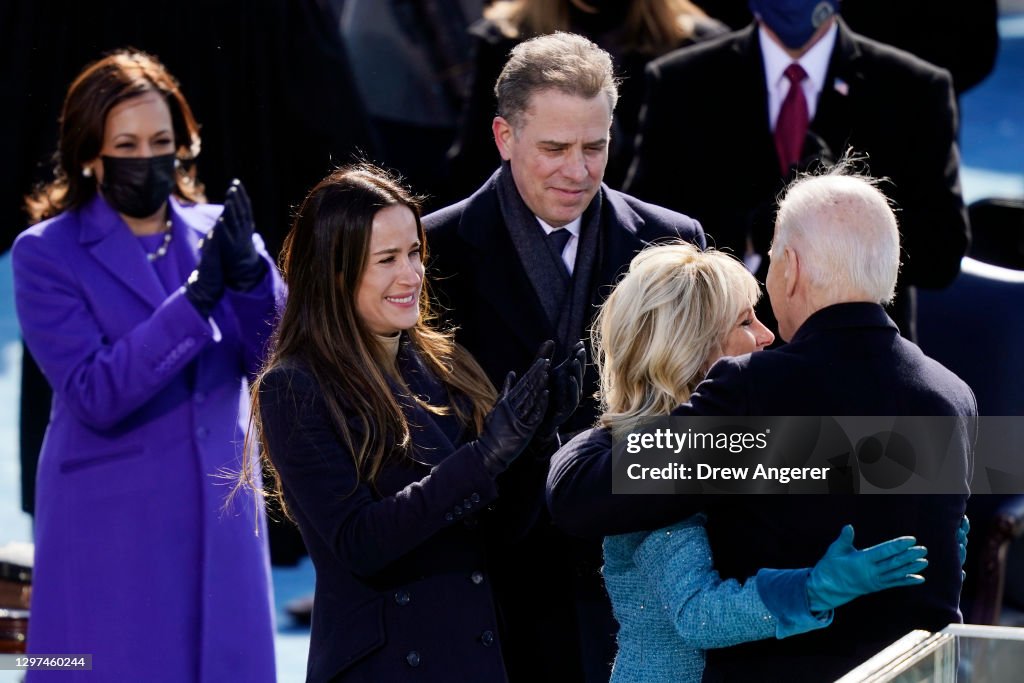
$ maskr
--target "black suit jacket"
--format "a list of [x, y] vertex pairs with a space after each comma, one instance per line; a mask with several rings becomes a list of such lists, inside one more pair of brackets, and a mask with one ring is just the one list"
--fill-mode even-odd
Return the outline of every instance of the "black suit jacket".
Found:
[[[617, 496], [611, 494], [611, 442], [605, 430], [594, 430], [577, 437], [554, 456], [548, 482], [548, 501], [554, 520], [572, 532], [586, 535], [609, 534], [663, 526], [704, 507], [708, 512], [708, 529], [715, 565], [723, 577], [745, 579], [759, 569], [814, 566], [845, 523], [854, 524], [857, 547], [865, 547], [898, 535], [911, 534], [929, 548], [926, 584], [863, 597], [837, 610], [833, 625], [817, 633], [709, 651], [705, 679], [736, 681], [831, 681], [915, 627], [934, 630], [961, 619], [958, 602], [961, 579], [955, 534], [966, 503], [966, 495], [727, 496], [702, 499], [698, 496]], [[970, 477], [975, 435], [970, 417], [978, 415], [973, 393], [959, 378], [898, 335], [897, 328], [878, 305], [853, 303], [827, 307], [808, 318], [787, 346], [718, 362], [687, 403], [676, 409], [678, 415], [859, 415], [964, 416], [950, 441], [960, 455], [965, 477]]]
[[[701, 221], [712, 245], [743, 255], [748, 234], [758, 254], [766, 255], [773, 234], [776, 197], [789, 178], [781, 174], [768, 119], [767, 94], [757, 25], [668, 55], [647, 66], [647, 92], [637, 150], [625, 189], [639, 197], [689, 214]], [[944, 287], [956, 277], [968, 240], [968, 224], [960, 189], [956, 106], [949, 73], [904, 52], [855, 34], [839, 19], [838, 33], [825, 82], [804, 148], [805, 166], [823, 155], [837, 159], [848, 146], [865, 155], [872, 175], [891, 179], [882, 188], [897, 206], [904, 255], [894, 316], [906, 335], [913, 319], [907, 286]], [[767, 304], [758, 310], [771, 320]], [[762, 280], [768, 262], [765, 256], [760, 274]]]

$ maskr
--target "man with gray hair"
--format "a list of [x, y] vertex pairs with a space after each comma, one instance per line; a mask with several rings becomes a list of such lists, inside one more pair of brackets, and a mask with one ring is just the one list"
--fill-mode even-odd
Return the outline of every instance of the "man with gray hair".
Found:
[[[491, 126], [503, 164], [474, 195], [424, 218], [434, 291], [450, 322], [457, 326], [456, 339], [476, 357], [493, 383], [499, 387], [508, 371], [528, 368], [537, 347], [548, 338], [556, 340], [555, 363], [585, 336], [602, 298], [638, 251], [657, 239], [681, 239], [706, 247], [701, 225], [686, 216], [636, 200], [603, 184], [617, 87], [609, 54], [577, 34], [557, 33], [525, 41], [513, 49], [495, 87], [499, 110]], [[600, 544], [574, 542], [552, 528], [545, 515], [526, 539], [494, 555], [495, 590], [505, 621], [500, 640], [511, 680], [607, 681], [614, 652], [614, 624], [599, 576]], [[588, 362], [578, 410], [562, 427], [567, 435], [592, 425], [598, 413], [594, 399], [598, 376]], [[539, 496], [547, 462], [535, 462]]]
[[[935, 416], [953, 418], [951, 433], [942, 435], [944, 449], [966, 482], [973, 466], [975, 399], [967, 384], [904, 338], [882, 307], [893, 295], [899, 264], [899, 238], [896, 218], [886, 198], [871, 179], [854, 174], [845, 160], [824, 175], [803, 177], [791, 184], [779, 205], [766, 286], [786, 346], [718, 361], [687, 402], [672, 412], [677, 416]], [[571, 441], [553, 457], [548, 482], [548, 504], [556, 524], [579, 536], [600, 536], [659, 528], [704, 510], [714, 564], [723, 578], [746, 579], [763, 567], [807, 567], [828, 547], [836, 528], [853, 523], [861, 548], [894, 536], [911, 535], [928, 548], [929, 565], [924, 585], [885, 591], [838, 608], [831, 628], [789, 639], [764, 641], [708, 651], [704, 681], [831, 681], [913, 629], [937, 630], [962, 619], [958, 606], [961, 577], [956, 535], [965, 507], [967, 494], [923, 495], [624, 496], [611, 494], [611, 436], [604, 430], [593, 430]]]

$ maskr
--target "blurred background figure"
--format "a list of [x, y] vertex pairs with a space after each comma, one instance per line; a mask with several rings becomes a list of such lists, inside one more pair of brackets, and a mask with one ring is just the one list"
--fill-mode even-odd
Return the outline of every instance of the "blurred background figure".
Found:
[[467, 28], [482, 15], [484, 0], [343, 0], [340, 19], [341, 38], [352, 67], [354, 79], [378, 144], [377, 161], [385, 166], [399, 169], [411, 185], [427, 195], [425, 199], [447, 194], [442, 170], [448, 149], [455, 135], [460, 113], [468, 96], [472, 71], [473, 42]]
[[[63, 108], [54, 179], [26, 199], [32, 217], [44, 220], [18, 237], [12, 251], [16, 303], [22, 331], [55, 395], [39, 463], [35, 537], [36, 547], [28, 647], [29, 653], [91, 653], [95, 667], [85, 680], [274, 681], [273, 611], [266, 536], [256, 536], [247, 508], [225, 509], [223, 472], [239, 469], [247, 422], [247, 376], [258, 368], [284, 287], [255, 230], [249, 203], [240, 184], [230, 188], [225, 208], [206, 204], [194, 164], [200, 149], [199, 127], [174, 78], [152, 55], [126, 49], [88, 66], [72, 83]], [[67, 678], [69, 674], [31, 671], [29, 681]]]
[[491, 122], [497, 111], [494, 85], [511, 49], [524, 40], [557, 31], [568, 31], [588, 37], [612, 55], [616, 74], [621, 80], [611, 139], [611, 147], [605, 179], [609, 186], [618, 189], [628, 168], [644, 89], [644, 68], [649, 61], [672, 50], [725, 32], [727, 27], [706, 15], [690, 0], [622, 0], [614, 2], [599, 0], [500, 0], [486, 9], [483, 18], [470, 28], [475, 41], [474, 67], [468, 102], [463, 113], [458, 136], [449, 152], [448, 199], [454, 201], [472, 192], [488, 178], [501, 160], [493, 144]]
[[[998, 13], [998, 0], [902, 0], [895, 2], [884, 0], [841, 0], [842, 15], [852, 30], [879, 41], [903, 49], [935, 65], [949, 70], [958, 96], [984, 80], [993, 69], [999, 44], [997, 25]], [[749, 0], [702, 0], [701, 4], [707, 12], [736, 30], [748, 24], [753, 17], [749, 7]]]

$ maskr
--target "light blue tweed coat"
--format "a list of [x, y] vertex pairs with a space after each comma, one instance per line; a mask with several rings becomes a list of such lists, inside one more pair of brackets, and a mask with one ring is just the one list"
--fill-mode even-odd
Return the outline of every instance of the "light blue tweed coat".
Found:
[[731, 579], [723, 581], [715, 571], [702, 515], [696, 515], [674, 525], [651, 532], [639, 532], [607, 537], [604, 542], [604, 579], [620, 629], [618, 636], [619, 648], [611, 676], [612, 683], [699, 683], [704, 669], [704, 650], [773, 637], [780, 638], [827, 626], [832, 621], [832, 612], [812, 616], [806, 601], [807, 569], [787, 570], [763, 570], [743, 584]]

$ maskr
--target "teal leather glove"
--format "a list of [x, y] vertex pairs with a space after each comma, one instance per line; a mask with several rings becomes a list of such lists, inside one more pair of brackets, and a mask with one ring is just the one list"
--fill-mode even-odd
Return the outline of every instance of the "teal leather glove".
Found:
[[836, 608], [858, 597], [889, 588], [916, 585], [924, 582], [924, 578], [918, 574], [927, 566], [926, 547], [916, 545], [916, 538], [907, 536], [893, 539], [863, 550], [858, 550], [853, 546], [854, 528], [847, 524], [822, 558], [811, 571], [806, 588], [811, 612], [821, 612]]
[[963, 569], [967, 555], [968, 534], [970, 529], [969, 520], [965, 514], [957, 531], [957, 537], [959, 553], [959, 558], [961, 567], [962, 581], [966, 579], [966, 573]]

